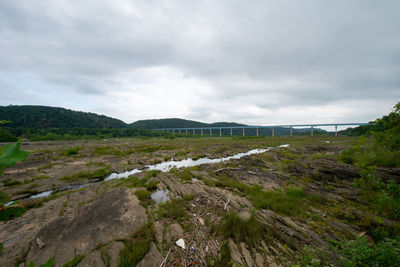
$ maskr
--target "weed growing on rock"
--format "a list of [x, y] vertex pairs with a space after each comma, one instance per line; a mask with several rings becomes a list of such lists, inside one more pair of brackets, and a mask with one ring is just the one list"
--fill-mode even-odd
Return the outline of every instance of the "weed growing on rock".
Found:
[[87, 180], [98, 179], [103, 179], [108, 175], [112, 172], [111, 171], [110, 168], [102, 168], [97, 170], [85, 172], [80, 172], [76, 174], [62, 177], [60, 180], [71, 182], [80, 180], [89, 179]]
[[127, 267], [136, 266], [143, 258], [149, 251], [151, 246], [151, 242], [153, 242], [154, 238], [154, 233], [153, 224], [147, 223], [141, 227], [136, 231], [127, 239], [123, 240], [124, 244], [124, 248], [120, 252], [119, 258], [118, 267]]
[[224, 236], [224, 238], [231, 238], [238, 243], [243, 242], [250, 248], [254, 248], [260, 245], [261, 240], [267, 240], [270, 236], [269, 230], [266, 225], [257, 220], [253, 213], [250, 218], [246, 220], [238, 216], [237, 212], [231, 212], [224, 214], [221, 224], [216, 227], [215, 232]]
[[74, 267], [78, 265], [86, 256], [85, 254], [80, 254], [76, 256], [63, 265], [63, 267]]

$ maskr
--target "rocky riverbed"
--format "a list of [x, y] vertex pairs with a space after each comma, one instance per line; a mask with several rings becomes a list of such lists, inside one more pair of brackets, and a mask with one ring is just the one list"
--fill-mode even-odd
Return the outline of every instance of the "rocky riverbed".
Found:
[[[336, 244], [364, 235], [370, 236], [372, 227], [378, 225], [392, 229], [399, 225], [399, 221], [375, 215], [363, 198], [363, 191], [354, 185], [360, 171], [356, 167], [338, 160], [338, 154], [352, 144], [353, 139], [336, 137], [294, 138], [241, 138], [119, 139], [91, 141], [40, 142], [24, 143], [22, 149], [32, 152], [28, 159], [6, 170], [0, 178], [2, 191], [10, 197], [11, 205], [23, 207], [26, 211], [22, 216], [11, 217], [0, 224], [0, 241], [3, 245], [0, 260], [0, 266], [27, 266], [31, 262], [38, 266], [54, 258], [55, 266], [127, 266], [131, 264], [139, 266], [223, 266], [224, 260], [244, 266], [290, 266], [300, 262], [306, 253], [318, 260], [339, 266], [341, 258], [332, 248]], [[169, 171], [145, 170], [146, 166], [172, 160], [197, 159], [206, 157], [214, 159], [232, 156], [253, 149], [269, 149], [263, 153], [185, 168], [173, 168]], [[122, 179], [103, 180], [112, 172], [125, 172], [133, 169], [144, 170]], [[399, 169], [380, 168], [379, 173], [386, 179], [400, 179]], [[154, 201], [150, 195], [157, 190], [168, 190], [168, 201]], [[50, 190], [53, 194], [36, 198], [31, 197]], [[185, 247], [176, 245], [177, 240], [183, 240]]]

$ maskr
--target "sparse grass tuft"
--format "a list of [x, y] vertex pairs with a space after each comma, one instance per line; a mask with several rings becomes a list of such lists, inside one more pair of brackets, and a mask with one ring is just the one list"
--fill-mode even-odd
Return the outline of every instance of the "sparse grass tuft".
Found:
[[150, 196], [151, 196], [151, 193], [146, 189], [142, 189], [144, 190], [139, 190], [135, 192], [135, 194], [138, 198], [140, 200], [140, 204], [145, 207], [146, 207], [153, 203], [153, 201]]
[[154, 239], [154, 231], [153, 226], [150, 222], [141, 227], [131, 235], [128, 239], [124, 240], [124, 249], [120, 250], [119, 258], [118, 267], [127, 267], [136, 266], [143, 258], [147, 254], [151, 247], [151, 243]]
[[65, 267], [74, 267], [78, 265], [85, 257], [87, 255], [83, 254], [81, 254], [74, 257], [74, 258], [70, 260], [62, 266]]
[[64, 153], [65, 156], [69, 156], [78, 154], [78, 153], [80, 149], [80, 147], [72, 147], [67, 149], [66, 149]]
[[236, 212], [232, 212], [224, 214], [223, 219], [221, 224], [216, 227], [216, 233], [222, 235], [226, 238], [232, 238], [237, 243], [244, 242], [250, 248], [255, 248], [260, 245], [261, 240], [267, 240], [270, 236], [269, 230], [267, 226], [258, 221], [253, 213], [248, 221], [240, 218]]
[[159, 208], [158, 215], [159, 219], [166, 217], [173, 219], [181, 223], [188, 220], [187, 207], [187, 203], [188, 202], [183, 199], [172, 199], [172, 200], [162, 203], [159, 204]]
[[71, 182], [86, 179], [90, 179], [88, 180], [95, 179], [103, 179], [108, 175], [112, 172], [111, 171], [110, 168], [102, 168], [97, 170], [84, 172], [80, 172], [76, 174], [62, 177], [60, 180], [68, 181]]

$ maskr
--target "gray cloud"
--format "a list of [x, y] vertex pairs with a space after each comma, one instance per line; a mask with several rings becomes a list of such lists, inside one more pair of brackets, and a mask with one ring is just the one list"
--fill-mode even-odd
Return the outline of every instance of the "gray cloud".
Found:
[[250, 1], [102, 1], [86, 0], [78, 4], [71, 1], [16, 1], [0, 1], [0, 104], [44, 104], [102, 113], [130, 122], [147, 118], [180, 117], [205, 121], [238, 121], [246, 123], [298, 123], [317, 120], [327, 122], [334, 121], [371, 120], [388, 112], [400, 97], [400, 22], [398, 18], [399, 2], [394, 0], [381, 3], [372, 0], [346, 1], [282, 1], [276, 2]]

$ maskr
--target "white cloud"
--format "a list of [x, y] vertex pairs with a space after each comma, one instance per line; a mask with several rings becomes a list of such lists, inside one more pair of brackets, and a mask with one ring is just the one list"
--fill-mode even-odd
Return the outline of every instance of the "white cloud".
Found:
[[400, 98], [400, 21], [398, 17], [400, 2], [394, 0], [381, 3], [372, 0], [346, 1], [288, 1], [272, 2], [235, 0], [231, 1], [101, 1], [88, 0], [77, 3], [73, 1], [16, 1], [0, 1], [0, 105], [17, 104], [36, 104], [67, 107], [77, 110], [96, 112], [119, 118], [127, 122], [150, 118], [178, 117], [209, 122], [218, 121], [234, 121], [251, 124], [299, 123], [311, 122], [368, 121], [387, 113]]

